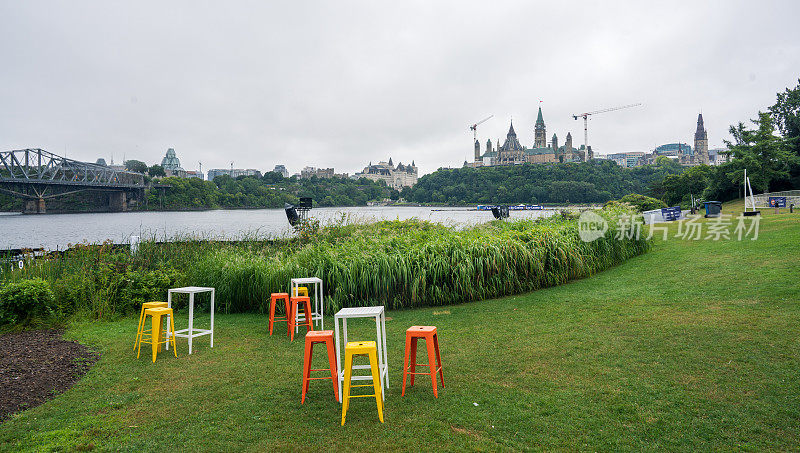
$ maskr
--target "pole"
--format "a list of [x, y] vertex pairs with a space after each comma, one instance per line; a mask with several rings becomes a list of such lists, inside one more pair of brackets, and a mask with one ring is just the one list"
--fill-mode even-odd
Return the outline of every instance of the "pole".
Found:
[[745, 167], [744, 172], [744, 182], [743, 186], [744, 202], [745, 211], [747, 211], [747, 171]]
[[585, 142], [584, 140], [585, 148], [585, 152], [588, 153], [588, 115], [584, 115], [583, 117], [584, 121], [584, 134]]

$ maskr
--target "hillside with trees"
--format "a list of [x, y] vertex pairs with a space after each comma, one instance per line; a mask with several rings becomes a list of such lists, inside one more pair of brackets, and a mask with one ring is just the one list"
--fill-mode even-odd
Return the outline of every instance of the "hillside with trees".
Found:
[[512, 166], [500, 166], [473, 168], [441, 169], [422, 177], [414, 187], [402, 189], [401, 196], [407, 200], [421, 203], [456, 204], [533, 203], [601, 203], [633, 193], [646, 193], [648, 187], [666, 176], [683, 173], [685, 168], [664, 157], [652, 165], [627, 169], [607, 160], [597, 160], [581, 163], [528, 164]]

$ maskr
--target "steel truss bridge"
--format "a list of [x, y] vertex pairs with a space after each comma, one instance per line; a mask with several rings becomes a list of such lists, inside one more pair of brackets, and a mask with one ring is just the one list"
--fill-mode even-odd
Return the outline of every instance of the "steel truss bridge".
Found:
[[127, 209], [127, 195], [141, 196], [146, 186], [143, 174], [115, 169], [101, 165], [77, 161], [39, 149], [24, 149], [0, 152], [0, 191], [26, 200], [25, 213], [45, 213], [45, 200], [88, 190], [103, 191], [109, 193], [109, 206], [111, 210], [123, 211]]

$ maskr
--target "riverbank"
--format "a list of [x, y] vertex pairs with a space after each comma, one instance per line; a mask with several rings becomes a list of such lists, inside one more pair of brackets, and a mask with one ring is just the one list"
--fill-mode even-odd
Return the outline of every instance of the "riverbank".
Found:
[[[797, 339], [800, 335], [799, 272], [795, 262], [800, 235], [800, 217], [765, 213], [757, 241], [676, 239], [677, 224], [668, 225], [669, 240], [663, 241], [658, 233], [652, 251], [599, 274], [568, 284], [518, 295], [442, 307], [389, 311], [386, 324], [391, 385], [385, 400], [385, 424], [377, 423], [374, 404], [358, 399], [351, 404], [345, 428], [339, 426], [341, 406], [332, 399], [330, 384], [312, 383], [305, 405], [299, 405], [303, 342], [267, 335], [265, 314], [217, 314], [214, 349], [204, 339], [194, 342], [195, 352], [189, 357], [185, 340], [178, 342], [178, 358], [161, 354], [155, 364], [130, 352], [137, 320], [130, 316], [111, 322], [75, 322], [65, 335], [100, 350], [103, 359], [71, 390], [42, 406], [17, 414], [0, 426], [0, 451], [96, 448], [146, 451], [173, 449], [275, 451], [302, 447], [312, 449], [419, 451], [436, 447], [447, 450], [598, 450], [602, 451], [679, 450], [799, 450], [800, 384]], [[438, 326], [446, 384], [435, 400], [422, 381], [401, 395], [404, 331], [413, 324]], [[350, 323], [351, 338], [374, 338], [374, 325]], [[325, 368], [325, 354], [315, 357], [315, 368]], [[185, 327], [187, 312], [181, 311], [175, 321]], [[208, 323], [207, 316], [199, 315], [197, 323]]]

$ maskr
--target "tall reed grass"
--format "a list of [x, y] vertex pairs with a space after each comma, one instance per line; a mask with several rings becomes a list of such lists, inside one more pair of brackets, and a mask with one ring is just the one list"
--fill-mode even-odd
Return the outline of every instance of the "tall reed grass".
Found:
[[286, 292], [290, 278], [316, 276], [324, 281], [326, 309], [329, 313], [342, 307], [380, 304], [392, 309], [451, 304], [496, 297], [530, 291], [590, 276], [648, 250], [649, 244], [645, 239], [614, 239], [616, 230], [613, 226], [603, 238], [588, 243], [580, 240], [575, 219], [552, 219], [494, 222], [462, 230], [414, 220], [335, 226], [324, 229], [303, 246], [273, 249], [266, 254], [256, 248], [247, 251], [226, 249], [216, 250], [190, 268], [190, 278], [194, 283], [215, 286], [224, 310], [231, 312], [256, 310], [263, 311], [270, 292]]

